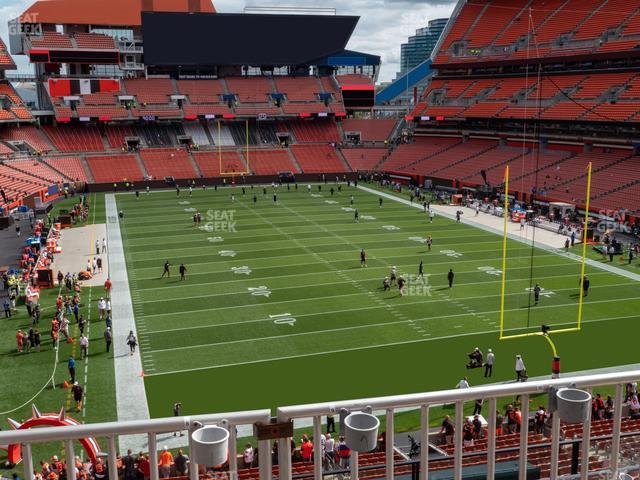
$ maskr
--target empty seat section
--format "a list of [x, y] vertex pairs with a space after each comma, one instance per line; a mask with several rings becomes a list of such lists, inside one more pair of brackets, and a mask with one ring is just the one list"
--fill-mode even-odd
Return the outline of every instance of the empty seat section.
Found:
[[213, 103], [213, 104], [222, 102], [222, 96], [224, 93], [224, 86], [220, 80], [177, 80], [177, 86], [179, 93], [187, 95], [189, 102], [196, 104], [203, 103], [208, 104]]
[[84, 151], [88, 152], [103, 151], [104, 147], [100, 133], [96, 127], [80, 125], [65, 125], [57, 127], [49, 125], [45, 125], [44, 130], [55, 145], [58, 150], [65, 152], [71, 152]]
[[227, 77], [225, 81], [227, 85], [228, 93], [236, 95], [240, 103], [265, 103], [268, 99], [268, 94], [273, 93], [273, 90], [271, 80], [265, 77], [259, 77]]
[[[224, 146], [235, 146], [236, 144], [233, 136], [228, 126], [216, 122], [207, 124], [207, 128], [208, 128], [215, 145]], [[245, 143], [244, 141], [241, 143]]]
[[346, 166], [343, 161], [339, 158], [334, 148], [329, 145], [293, 145], [291, 149], [304, 173], [331, 173], [344, 172], [348, 171]]
[[414, 142], [409, 144], [402, 144], [396, 149], [392, 153], [383, 165], [384, 170], [400, 171], [404, 169], [409, 165], [420, 160], [435, 154], [445, 149], [450, 148], [462, 141], [460, 137], [416, 137]]
[[534, 0], [524, 11], [520, 11], [518, 15], [514, 18], [506, 29], [500, 34], [495, 43], [498, 45], [508, 45], [512, 44], [517, 40], [530, 34], [532, 30], [536, 29], [558, 8], [567, 0]]
[[107, 125], [104, 130], [109, 142], [109, 145], [113, 148], [121, 148], [125, 147], [125, 139], [128, 137], [135, 137], [137, 136], [133, 129], [129, 126], [111, 125]]
[[523, 0], [492, 0], [479, 21], [475, 25], [472, 30], [468, 33], [469, 47], [480, 47], [489, 45], [493, 43], [499, 33], [519, 14], [527, 2]]
[[369, 171], [373, 170], [375, 166], [382, 162], [389, 153], [388, 149], [384, 148], [348, 148], [340, 150], [353, 171]]
[[93, 33], [76, 33], [72, 36], [75, 40], [77, 47], [81, 49], [115, 50], [116, 46], [112, 37], [106, 35]]
[[302, 120], [291, 122], [286, 124], [294, 134], [296, 140], [301, 143], [324, 142], [341, 142], [340, 134], [334, 121], [329, 119], [325, 120], [317, 119], [312, 120]]
[[598, 8], [606, 0], [570, 0], [565, 4], [553, 15], [536, 30], [535, 34], [538, 44], [554, 41], [562, 34], [570, 33]]
[[198, 145], [209, 145], [210, 143], [209, 139], [206, 134], [204, 129], [201, 124], [197, 123], [192, 123], [188, 122], [183, 124], [185, 135], [190, 136], [193, 142]]
[[124, 79], [124, 87], [127, 94], [135, 96], [139, 103], [156, 104], [165, 104], [169, 102], [171, 95], [175, 94], [173, 84], [171, 79], [146, 79], [141, 78], [137, 79]]
[[278, 93], [286, 94], [287, 101], [298, 102], [314, 102], [318, 100], [317, 94], [320, 93], [320, 85], [316, 77], [294, 77], [276, 76], [274, 79]]
[[389, 139], [390, 136], [397, 122], [395, 119], [346, 119], [342, 121], [342, 129], [345, 133], [350, 132], [359, 132], [360, 134], [361, 141], [383, 141]]
[[257, 175], [271, 175], [280, 172], [289, 172], [300, 173], [289, 154], [288, 150], [251, 150], [248, 152], [243, 152], [248, 163], [249, 169]]
[[45, 152], [53, 150], [53, 146], [48, 140], [43, 132], [39, 129], [30, 125], [25, 125], [18, 127], [11, 127], [1, 130], [0, 131], [0, 139], [7, 141], [24, 142], [31, 146], [33, 150]]
[[631, 2], [627, 0], [607, 0], [597, 12], [589, 18], [577, 29], [576, 33], [572, 39], [575, 40], [582, 40], [596, 38], [600, 37], [603, 33], [609, 29], [617, 29], [638, 7], [637, 3]]
[[206, 177], [217, 177], [222, 175], [243, 174], [247, 174], [247, 168], [240, 154], [236, 150], [231, 151], [227, 151], [217, 152], [194, 152], [193, 157], [202, 173]]
[[27, 173], [41, 180], [53, 184], [67, 179], [61, 177], [59, 173], [52, 169], [47, 164], [34, 159], [21, 159], [17, 160], [13, 160], [6, 163], [9, 166]]
[[81, 160], [79, 157], [52, 157], [48, 158], [44, 158], [43, 161], [63, 174], [70, 179], [85, 182], [89, 181], [88, 177]]
[[198, 176], [190, 160], [187, 152], [183, 149], [144, 149], [139, 152], [148, 174], [156, 179], [160, 179], [169, 176], [179, 179], [192, 179]]
[[129, 181], [138, 181], [144, 178], [143, 172], [140, 168], [134, 155], [113, 155], [109, 156], [90, 156], [86, 159], [95, 182], [100, 183], [104, 183], [121, 182], [125, 179]]

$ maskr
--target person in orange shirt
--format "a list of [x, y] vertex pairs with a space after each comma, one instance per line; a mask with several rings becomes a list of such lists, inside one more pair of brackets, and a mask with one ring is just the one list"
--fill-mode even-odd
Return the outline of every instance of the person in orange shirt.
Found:
[[104, 287], [106, 294], [107, 298], [110, 298], [110, 292], [112, 287], [112, 283], [110, 280], [110, 278], [106, 278], [108, 279], [105, 282]]
[[17, 350], [20, 354], [23, 350], [24, 346], [24, 339], [23, 334], [21, 330], [17, 330], [16, 335]]
[[310, 462], [312, 461], [313, 451], [313, 444], [310, 440], [307, 435], [304, 435], [302, 439], [302, 443], [300, 448], [303, 461]]
[[174, 462], [173, 456], [166, 446], [165, 446], [159, 457], [159, 462], [158, 462], [160, 478], [170, 478], [171, 468]]

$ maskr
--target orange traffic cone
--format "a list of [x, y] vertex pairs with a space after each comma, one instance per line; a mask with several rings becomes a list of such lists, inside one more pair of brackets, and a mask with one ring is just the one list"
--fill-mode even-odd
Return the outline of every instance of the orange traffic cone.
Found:
[[70, 387], [70, 383], [66, 380], [65, 379], [62, 385], [62, 388], [66, 388], [65, 389]]

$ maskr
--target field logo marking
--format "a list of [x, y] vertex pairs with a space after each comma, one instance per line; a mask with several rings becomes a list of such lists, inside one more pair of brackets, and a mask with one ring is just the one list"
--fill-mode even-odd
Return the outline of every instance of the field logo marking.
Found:
[[232, 267], [231, 269], [234, 273], [235, 274], [239, 274], [250, 275], [252, 272], [251, 268], [247, 266], [243, 266], [239, 267]]
[[284, 324], [292, 326], [294, 326], [296, 319], [289, 313], [283, 313], [285, 314], [269, 315], [270, 320], [271, 319], [272, 319], [274, 324], [280, 325]]
[[400, 228], [396, 226], [392, 225], [386, 225], [382, 227], [382, 228], [388, 231], [396, 231], [400, 230]]
[[191, 207], [187, 208], [185, 208], [184, 211], [190, 213], [198, 211], [195, 209], [197, 208]]
[[431, 297], [432, 295], [431, 291], [432, 287], [429, 282], [430, 273], [422, 276], [414, 274], [405, 274], [401, 275], [406, 279], [406, 284], [403, 290], [403, 296], [412, 296]]
[[338, 202], [333, 200], [325, 200], [325, 203], [328, 204], [332, 205], [337, 204], [338, 204]]
[[190, 202], [188, 201], [181, 201], [177, 203], [180, 205], [190, 205]]
[[356, 210], [350, 207], [342, 207], [342, 210], [346, 212], [353, 212]]
[[[541, 287], [540, 290], [540, 296], [547, 298], [551, 298], [554, 294], [555, 296], [555, 292], [551, 291], [548, 291]], [[530, 287], [525, 289], [526, 292], [533, 292], [535, 287]]]
[[204, 226], [209, 229], [206, 231], [213, 232], [211, 231], [219, 232], [236, 233], [237, 231], [236, 227], [235, 210], [208, 210], [206, 213], [206, 219], [207, 221]]
[[316, 198], [320, 198], [323, 196], [320, 194], [311, 194], [311, 197]]
[[486, 266], [481, 266], [483, 267], [478, 267], [478, 270], [483, 271], [489, 275], [500, 276], [502, 275], [502, 271], [494, 267]]
[[376, 220], [376, 217], [374, 217], [369, 215], [365, 215], [361, 217], [363, 220], [367, 220], [371, 221]]
[[211, 243], [220, 243], [224, 241], [223, 237], [217, 236], [215, 237], [208, 237], [208, 241]]
[[212, 233], [214, 230], [213, 225], [207, 223], [203, 225], [199, 227], [198, 226], [199, 230], [204, 231], [208, 233]]
[[248, 290], [253, 296], [259, 296], [270, 297], [271, 293], [271, 291], [265, 286], [260, 286], [258, 287], [249, 287]]
[[408, 237], [409, 240], [420, 243], [426, 243], [426, 239], [422, 237], [416, 236], [411, 236], [413, 237]]
[[223, 251], [219, 251], [218, 254], [223, 257], [234, 257], [236, 256], [236, 252], [232, 250], [221, 250]]
[[450, 257], [457, 258], [461, 257], [464, 255], [461, 253], [457, 252], [453, 250], [441, 250], [440, 253]]

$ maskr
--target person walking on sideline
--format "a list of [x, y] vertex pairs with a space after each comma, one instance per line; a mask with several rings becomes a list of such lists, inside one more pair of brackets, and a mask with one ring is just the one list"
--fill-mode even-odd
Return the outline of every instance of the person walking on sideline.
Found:
[[429, 222], [432, 223], [435, 215], [434, 211], [430, 209], [429, 212]]
[[379, 207], [382, 208], [383, 202], [383, 198], [381, 197], [379, 197]]
[[112, 333], [110, 327], [107, 327], [104, 333], [105, 342], [106, 346], [106, 352], [108, 353], [110, 352], [110, 348], [112, 341]]
[[161, 276], [162, 279], [165, 275], [166, 274], [169, 279], [170, 277], [170, 266], [171, 266], [168, 260], [164, 263], [163, 272]]
[[81, 350], [81, 359], [84, 359], [88, 357], [88, 349], [89, 341], [88, 337], [84, 334], [82, 334], [80, 338], [80, 342], [79, 342]]
[[491, 349], [488, 349], [488, 351], [484, 366], [485, 367], [484, 378], [488, 378], [492, 376], [492, 371], [495, 360], [495, 356]]
[[356, 223], [359, 223], [359, 213], [357, 209], [356, 209], [354, 213], [354, 218]]
[[130, 350], [130, 355], [133, 355], [135, 352], [137, 344], [137, 340], [132, 330], [131, 330], [127, 338], [127, 345], [129, 346]]
[[71, 383], [72, 384], [76, 383], [75, 382], [75, 360], [73, 356], [70, 356], [68, 360], [68, 369], [70, 377]]
[[516, 355], [515, 368], [516, 374], [517, 376], [516, 381], [518, 382], [522, 382], [526, 381], [527, 377], [526, 372], [526, 368], [521, 356], [522, 355]]
[[187, 278], [186, 277], [187, 268], [181, 263], [179, 270], [181, 278], [181, 281], [183, 281]]
[[419, 270], [418, 275], [424, 282], [424, 268], [423, 261], [421, 259], [419, 266]]
[[73, 383], [72, 392], [72, 393], [74, 400], [76, 403], [76, 409], [78, 412], [81, 411], [82, 407], [83, 396], [84, 392], [82, 387], [79, 385], [77, 381]]
[[448, 284], [449, 284], [449, 288], [452, 288], [453, 282], [455, 275], [451, 268], [447, 274]]
[[366, 259], [366, 253], [364, 249], [361, 249], [360, 256], [360, 261], [361, 267], [365, 267], [367, 266]]

